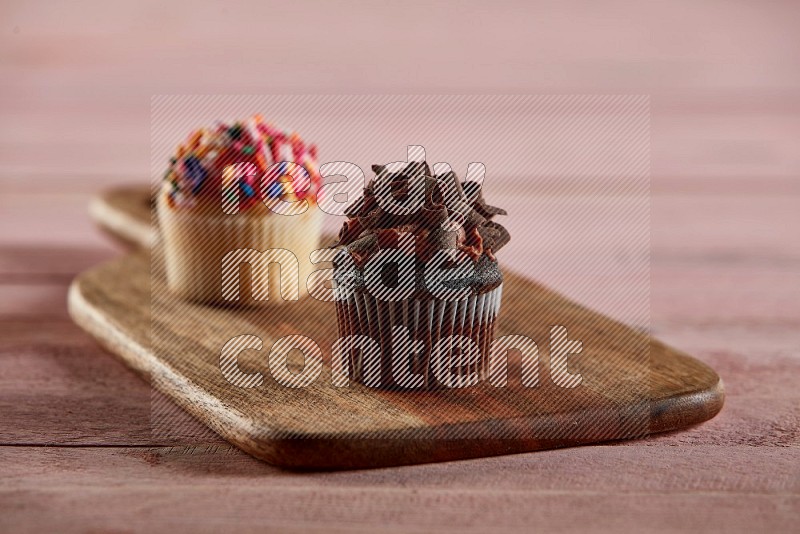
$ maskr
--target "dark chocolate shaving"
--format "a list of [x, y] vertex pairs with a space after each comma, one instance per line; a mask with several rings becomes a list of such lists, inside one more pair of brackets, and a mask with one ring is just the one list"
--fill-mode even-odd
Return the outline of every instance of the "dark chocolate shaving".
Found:
[[[345, 210], [348, 219], [340, 231], [338, 241], [332, 246], [346, 246], [357, 265], [362, 265], [373, 254], [397, 241], [397, 235], [402, 232], [414, 233], [417, 259], [425, 262], [439, 250], [460, 249], [477, 262], [484, 256], [494, 261], [494, 253], [508, 243], [510, 236], [504, 227], [491, 220], [494, 216], [507, 214], [504, 210], [485, 204], [479, 183], [473, 182], [462, 183], [452, 171], [433, 177], [426, 162], [412, 162], [398, 172], [392, 172], [382, 165], [372, 165], [375, 175], [364, 190], [364, 195]], [[391, 195], [393, 201], [402, 203], [424, 186], [424, 204], [411, 214], [396, 214], [383, 209], [376, 198], [377, 194]]]

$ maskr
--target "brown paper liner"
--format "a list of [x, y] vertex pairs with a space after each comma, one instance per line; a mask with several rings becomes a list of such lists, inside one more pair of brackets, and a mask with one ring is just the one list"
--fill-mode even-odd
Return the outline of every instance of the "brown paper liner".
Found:
[[[366, 335], [380, 344], [380, 384], [374, 384], [374, 373], [361, 350], [352, 350], [345, 356], [350, 379], [369, 386], [395, 390], [410, 389], [395, 382], [392, 369], [394, 350], [391, 330], [393, 326], [406, 326], [411, 340], [422, 342], [422, 349], [413, 355], [407, 348], [401, 348], [408, 353], [397, 356], [407, 362], [410, 372], [423, 377], [422, 385], [413, 389], [436, 389], [447, 387], [437, 380], [433, 367], [435, 363], [434, 348], [439, 340], [455, 334], [466, 337], [475, 343], [480, 352], [480, 357], [472, 364], [450, 367], [455, 374], [463, 376], [476, 372], [482, 381], [487, 376], [489, 351], [501, 302], [502, 284], [492, 290], [457, 301], [420, 300], [410, 299], [399, 302], [387, 302], [379, 300], [366, 293], [354, 293], [344, 300], [336, 300], [337, 317], [340, 337], [359, 335]], [[461, 351], [453, 348], [456, 359]]]

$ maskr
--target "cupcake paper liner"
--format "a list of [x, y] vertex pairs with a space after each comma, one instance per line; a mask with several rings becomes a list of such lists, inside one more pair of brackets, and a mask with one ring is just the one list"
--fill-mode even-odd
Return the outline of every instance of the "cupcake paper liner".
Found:
[[[354, 292], [345, 299], [336, 301], [340, 341], [348, 336], [366, 336], [378, 343], [375, 350], [347, 347], [344, 356], [350, 379], [368, 386], [386, 389], [433, 389], [449, 387], [463, 387], [470, 376], [483, 380], [487, 375], [489, 352], [502, 295], [502, 284], [489, 291], [456, 301], [412, 299], [396, 302], [382, 301], [364, 292]], [[472, 341], [478, 353], [470, 354], [469, 344], [461, 347], [451, 339], [441, 346], [438, 356], [435, 350], [439, 341], [449, 336], [462, 336]], [[394, 343], [403, 341], [401, 337], [393, 337], [392, 328], [399, 326], [407, 328], [408, 340], [395, 350]], [[412, 373], [398, 381], [392, 365], [398, 365]], [[450, 377], [444, 385], [436, 376], [438, 366], [440, 376]]]
[[[308, 255], [318, 248], [322, 217], [319, 209], [312, 207], [302, 214], [291, 216], [272, 214], [264, 216], [252, 216], [248, 214], [226, 215], [209, 215], [189, 213], [176, 210], [162, 204], [159, 208], [159, 223], [164, 244], [166, 274], [169, 289], [178, 296], [194, 301], [213, 304], [254, 306], [280, 304], [296, 300], [307, 293], [306, 282], [313, 268]], [[296, 268], [293, 261], [281, 262], [280, 279], [276, 276], [270, 279], [267, 256], [252, 251], [262, 251], [283, 249], [292, 253], [297, 259]], [[231, 274], [223, 285], [224, 260]], [[239, 264], [244, 261], [250, 262], [252, 268], [240, 271]], [[286, 254], [277, 252], [270, 259], [279, 260]]]

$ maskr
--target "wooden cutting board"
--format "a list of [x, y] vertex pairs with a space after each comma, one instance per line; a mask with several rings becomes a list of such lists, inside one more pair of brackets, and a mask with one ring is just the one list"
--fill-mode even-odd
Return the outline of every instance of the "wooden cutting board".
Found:
[[[509, 352], [507, 387], [497, 387], [487, 382], [470, 388], [431, 392], [389, 392], [361, 386], [333, 387], [328, 359], [337, 333], [334, 304], [308, 299], [274, 308], [235, 310], [191, 304], [171, 297], [165, 286], [157, 245], [151, 253], [147, 245], [154, 242], [150, 224], [149, 193], [146, 188], [112, 192], [94, 201], [92, 213], [101, 226], [126, 242], [142, 245], [136, 252], [77, 276], [70, 289], [69, 306], [73, 319], [108, 349], [189, 412], [233, 444], [263, 460], [289, 468], [360, 468], [430, 462], [512, 453], [638, 437], [687, 427], [713, 417], [721, 408], [725, 397], [721, 380], [710, 367], [646, 335], [573, 302], [543, 286], [513, 273], [507, 273], [497, 335], [525, 335], [539, 345], [538, 386], [523, 385], [519, 351]], [[274, 341], [291, 333], [312, 337], [322, 350], [326, 363], [320, 376], [306, 388], [286, 388], [271, 378], [266, 358]], [[582, 341], [583, 351], [569, 360], [569, 373], [580, 374], [582, 382], [574, 388], [558, 387], [550, 377], [549, 344], [550, 326], [556, 324], [566, 327], [570, 338]], [[241, 352], [238, 366], [245, 372], [262, 374], [263, 385], [245, 389], [227, 382], [220, 369], [220, 349], [229, 338], [243, 333], [260, 337], [264, 349]], [[290, 354], [290, 365], [302, 370], [303, 358], [296, 352]]]

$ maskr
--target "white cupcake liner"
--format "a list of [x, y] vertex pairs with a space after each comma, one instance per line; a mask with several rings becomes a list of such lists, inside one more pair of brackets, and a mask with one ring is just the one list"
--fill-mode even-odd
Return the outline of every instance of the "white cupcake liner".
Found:
[[[180, 297], [204, 303], [230, 305], [273, 305], [295, 300], [306, 294], [306, 281], [313, 269], [308, 255], [318, 248], [322, 217], [319, 209], [312, 207], [303, 214], [292, 216], [273, 214], [255, 217], [248, 214], [218, 215], [195, 214], [168, 207], [161, 201], [158, 214], [164, 253], [166, 277], [169, 289]], [[231, 251], [246, 250], [265, 251], [272, 249], [284, 249], [294, 254], [298, 262], [297, 269], [281, 266], [280, 277], [293, 281], [283, 285], [278, 277], [268, 279], [269, 269], [257, 261], [251, 261], [250, 280], [250, 291], [239, 277], [231, 278], [223, 285], [223, 260]], [[281, 286], [295, 287], [293, 280], [297, 280], [297, 292], [284, 299], [281, 293]], [[238, 260], [256, 260], [260, 256], [241, 252], [234, 257]], [[260, 301], [250, 294], [261, 296]], [[238, 292], [238, 299], [230, 299]]]
[[397, 302], [382, 301], [364, 292], [353, 292], [346, 300], [336, 301], [337, 317], [340, 337], [363, 335], [375, 340], [380, 347], [380, 378], [379, 383], [375, 365], [365, 358], [364, 351], [352, 350], [346, 356], [350, 378], [365, 385], [390, 389], [406, 389], [403, 384], [396, 383], [392, 370], [393, 349], [392, 326], [405, 326], [412, 342], [422, 342], [421, 349], [414, 354], [406, 347], [402, 362], [412, 373], [423, 377], [422, 383], [414, 389], [431, 389], [455, 386], [438, 383], [433, 367], [438, 361], [433, 355], [438, 340], [453, 335], [460, 335], [473, 340], [481, 355], [476, 361], [468, 362], [465, 354], [452, 345], [445, 348], [445, 355], [457, 350], [452, 360], [457, 364], [460, 357], [466, 365], [456, 365], [451, 369], [456, 378], [464, 380], [474, 373], [482, 380], [487, 376], [489, 352], [493, 336], [495, 322], [500, 308], [503, 284], [492, 290], [457, 301], [409, 299]]

